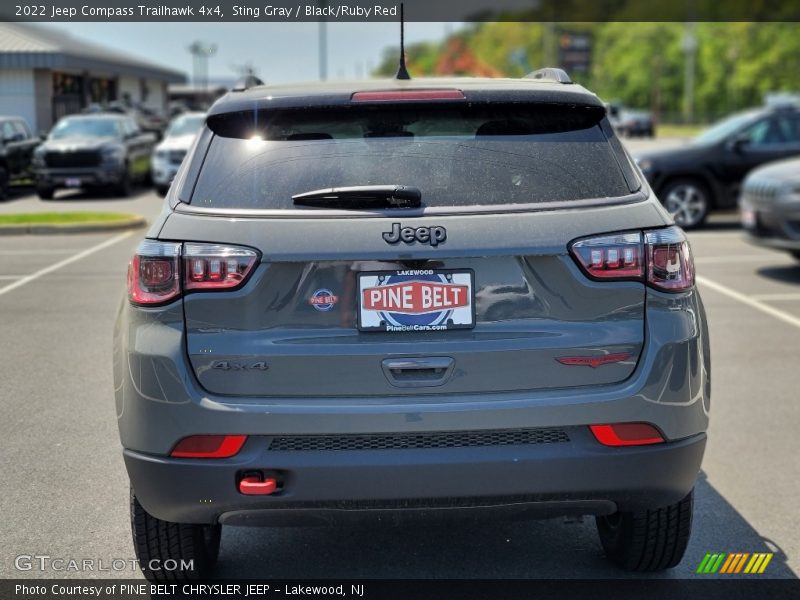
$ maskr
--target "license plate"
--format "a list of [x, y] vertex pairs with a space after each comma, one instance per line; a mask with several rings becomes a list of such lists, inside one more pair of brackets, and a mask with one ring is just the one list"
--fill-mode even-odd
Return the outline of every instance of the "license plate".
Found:
[[358, 326], [361, 331], [407, 332], [419, 331], [441, 331], [473, 328], [475, 323], [474, 300], [474, 273], [469, 270], [456, 270], [422, 269], [373, 272], [363, 272], [358, 274], [359, 301]]
[[68, 187], [79, 187], [81, 186], [81, 182], [80, 178], [66, 178], [65, 181], [65, 186]]
[[741, 214], [741, 222], [744, 227], [750, 229], [756, 227], [757, 223], [757, 215], [755, 211], [751, 209], [742, 209]]

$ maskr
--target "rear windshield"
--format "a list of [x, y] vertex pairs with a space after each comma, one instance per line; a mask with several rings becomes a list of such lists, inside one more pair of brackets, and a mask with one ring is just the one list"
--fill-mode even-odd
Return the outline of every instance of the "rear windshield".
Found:
[[195, 206], [250, 209], [296, 209], [291, 196], [325, 188], [373, 185], [404, 185], [420, 189], [423, 207], [453, 207], [541, 203], [624, 196], [632, 192], [619, 165], [625, 158], [618, 156], [601, 128], [602, 108], [549, 105], [468, 105], [458, 106], [412, 106], [348, 107], [343, 109], [259, 111], [223, 115], [209, 119], [209, 127], [214, 132], [190, 202]]

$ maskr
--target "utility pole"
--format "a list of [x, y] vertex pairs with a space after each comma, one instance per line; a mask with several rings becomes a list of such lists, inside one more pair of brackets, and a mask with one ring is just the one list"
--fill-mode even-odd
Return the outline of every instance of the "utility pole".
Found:
[[[327, 24], [324, 15], [318, 23], [318, 52], [319, 74], [319, 79], [324, 82], [327, 78], [328, 67], [327, 60]], [[327, 0], [319, 0], [319, 4], [320, 8], [325, 8], [327, 5]]]
[[540, 66], [549, 67], [556, 67], [561, 65], [556, 64], [557, 58], [555, 55], [554, 49], [556, 33], [555, 28], [555, 23], [551, 21], [547, 21], [543, 23], [542, 48], [542, 56], [543, 64]]
[[683, 109], [683, 117], [686, 122], [691, 123], [694, 119], [694, 108], [695, 92], [694, 88], [695, 80], [695, 69], [696, 53], [698, 45], [696, 34], [696, 22], [686, 22], [686, 32], [683, 39], [683, 49], [685, 56], [684, 88]]

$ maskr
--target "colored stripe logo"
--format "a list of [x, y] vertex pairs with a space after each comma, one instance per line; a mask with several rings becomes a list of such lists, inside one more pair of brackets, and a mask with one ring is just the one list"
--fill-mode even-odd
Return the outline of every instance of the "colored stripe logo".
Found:
[[714, 574], [719, 572], [721, 574], [762, 574], [773, 557], [773, 553], [706, 553], [695, 573], [704, 574]]

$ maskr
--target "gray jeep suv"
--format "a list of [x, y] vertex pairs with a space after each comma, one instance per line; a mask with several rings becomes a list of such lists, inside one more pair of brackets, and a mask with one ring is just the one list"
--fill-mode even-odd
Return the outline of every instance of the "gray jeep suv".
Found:
[[[437, 79], [258, 87], [231, 92], [213, 106], [165, 201], [165, 208], [134, 255], [115, 333], [115, 386], [119, 430], [130, 481], [134, 545], [148, 579], [208, 576], [219, 552], [221, 526], [337, 523], [384, 516], [437, 515], [523, 516], [594, 515], [607, 557], [624, 568], [643, 571], [670, 568], [681, 560], [690, 534], [693, 488], [704, 451], [710, 399], [709, 339], [689, 245], [614, 135], [601, 100], [553, 69], [520, 79]], [[151, 566], [167, 559], [191, 561], [192, 568], [178, 574]]]

